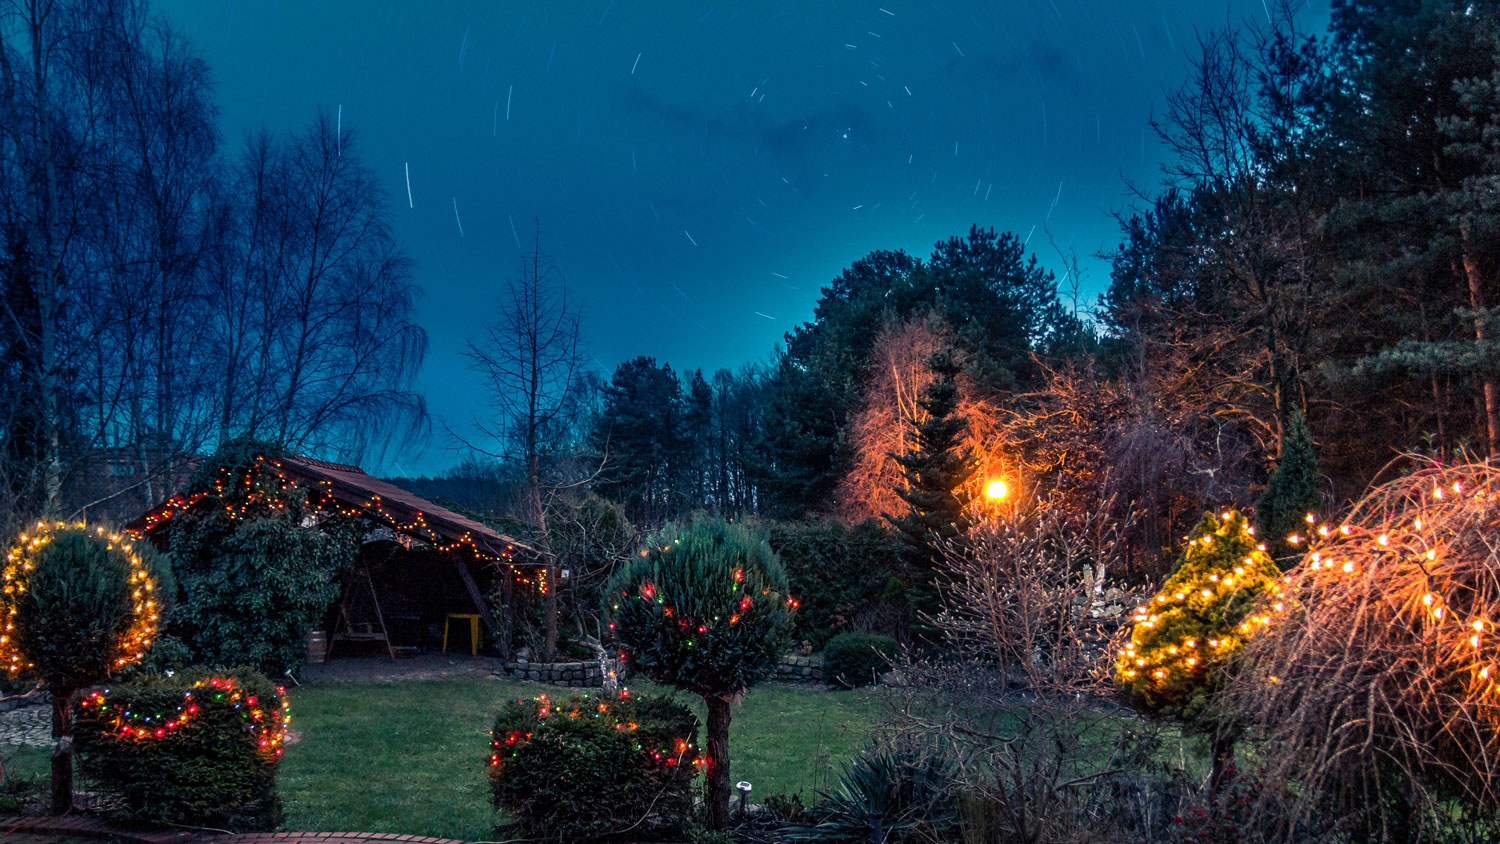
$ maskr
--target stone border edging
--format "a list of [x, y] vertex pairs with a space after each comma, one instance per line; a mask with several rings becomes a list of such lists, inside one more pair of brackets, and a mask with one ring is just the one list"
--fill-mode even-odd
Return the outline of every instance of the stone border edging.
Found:
[[778, 680], [794, 682], [822, 683], [822, 656], [806, 656], [795, 654], [789, 654], [782, 657], [776, 668], [775, 676]]

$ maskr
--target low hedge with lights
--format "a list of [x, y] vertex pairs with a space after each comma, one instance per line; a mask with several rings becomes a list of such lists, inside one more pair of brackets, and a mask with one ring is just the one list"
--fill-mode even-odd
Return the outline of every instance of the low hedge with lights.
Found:
[[211, 674], [194, 670], [168, 678], [151, 678], [87, 692], [77, 704], [75, 736], [84, 776], [98, 788], [122, 799], [121, 820], [247, 830], [273, 830], [283, 818], [275, 782], [289, 718], [285, 690], [249, 668]]
[[697, 744], [698, 719], [686, 706], [669, 699], [625, 696], [581, 694], [555, 700], [545, 697], [507, 702], [494, 722], [489, 769], [493, 803], [525, 838], [553, 841], [595, 840], [622, 835], [639, 840], [680, 830], [693, 808], [693, 781], [702, 762]]

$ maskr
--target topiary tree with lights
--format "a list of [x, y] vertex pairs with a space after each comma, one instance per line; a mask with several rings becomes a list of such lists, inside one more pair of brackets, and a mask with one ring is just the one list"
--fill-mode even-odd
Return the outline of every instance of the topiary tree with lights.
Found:
[[751, 686], [772, 673], [790, 633], [796, 602], [786, 595], [787, 580], [780, 560], [763, 537], [742, 526], [715, 518], [698, 517], [687, 523], [672, 523], [648, 539], [648, 547], [615, 575], [609, 588], [614, 629], [630, 665], [656, 681], [703, 696], [707, 710], [707, 766], [705, 792], [708, 826], [722, 830], [727, 819], [730, 792], [728, 738], [731, 702]]
[[6, 635], [0, 636], [0, 658], [12, 673], [36, 679], [53, 697], [52, 811], [59, 814], [69, 811], [72, 805], [73, 755], [71, 717], [72, 698], [78, 690], [107, 680], [113, 673], [140, 660], [150, 645], [171, 592], [166, 571], [147, 544], [85, 525], [41, 522], [18, 536], [6, 555], [0, 589], [0, 617], [5, 620]]
[[1181, 557], [1158, 594], [1136, 611], [1130, 639], [1116, 661], [1115, 681], [1128, 701], [1144, 711], [1180, 720], [1191, 730], [1210, 734], [1214, 766], [1210, 789], [1216, 791], [1233, 756], [1234, 728], [1222, 718], [1214, 697], [1224, 682], [1224, 670], [1240, 651], [1247, 637], [1269, 621], [1270, 616], [1255, 614], [1263, 597], [1278, 591], [1280, 571], [1256, 539], [1244, 516], [1233, 510], [1219, 516], [1207, 512], [1191, 532]]

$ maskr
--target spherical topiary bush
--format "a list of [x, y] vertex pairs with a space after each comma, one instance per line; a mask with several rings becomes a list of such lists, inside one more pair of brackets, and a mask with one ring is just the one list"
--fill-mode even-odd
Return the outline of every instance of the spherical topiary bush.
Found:
[[867, 633], [844, 633], [831, 638], [825, 647], [822, 668], [824, 682], [831, 687], [848, 689], [875, 684], [881, 675], [887, 671], [899, 652], [899, 646], [895, 639], [887, 636]]
[[8, 551], [0, 581], [0, 619], [4, 619], [4, 632], [0, 634], [0, 658], [11, 672], [42, 682], [53, 697], [53, 812], [62, 813], [71, 807], [73, 761], [70, 716], [70, 699], [78, 689], [104, 681], [114, 672], [140, 660], [150, 645], [161, 615], [161, 567], [148, 547], [96, 526], [41, 522], [19, 536]]
[[592, 840], [627, 833], [636, 838], [679, 831], [690, 813], [693, 801], [692, 783], [701, 761], [697, 744], [697, 717], [685, 706], [663, 698], [581, 694], [554, 700], [545, 697], [507, 702], [493, 724], [489, 770], [493, 802], [527, 838], [554, 841]]
[[728, 742], [731, 700], [773, 672], [790, 633], [796, 601], [786, 596], [787, 580], [779, 559], [765, 539], [741, 525], [703, 516], [686, 524], [671, 524], [649, 539], [647, 548], [616, 574], [609, 587], [612, 623], [631, 666], [659, 682], [703, 696], [707, 711], [707, 765], [705, 792], [708, 826], [721, 830], [727, 819], [729, 795]]

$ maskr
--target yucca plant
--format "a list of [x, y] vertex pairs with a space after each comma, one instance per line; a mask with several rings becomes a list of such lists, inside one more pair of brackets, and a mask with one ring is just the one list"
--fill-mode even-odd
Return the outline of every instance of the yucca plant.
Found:
[[953, 794], [953, 773], [951, 763], [941, 755], [913, 750], [869, 752], [846, 765], [834, 790], [817, 792], [821, 803], [812, 810], [816, 823], [791, 827], [783, 832], [787, 840], [817, 842], [898, 842], [941, 839], [943, 832], [955, 823], [957, 816]]
[[773, 671], [791, 630], [796, 601], [786, 596], [786, 577], [779, 559], [763, 536], [719, 518], [698, 517], [685, 524], [673, 523], [648, 539], [648, 546], [612, 579], [608, 593], [613, 626], [630, 665], [658, 682], [703, 696], [707, 710], [707, 765], [705, 793], [708, 827], [722, 830], [727, 820], [730, 787], [728, 745], [731, 701]]

